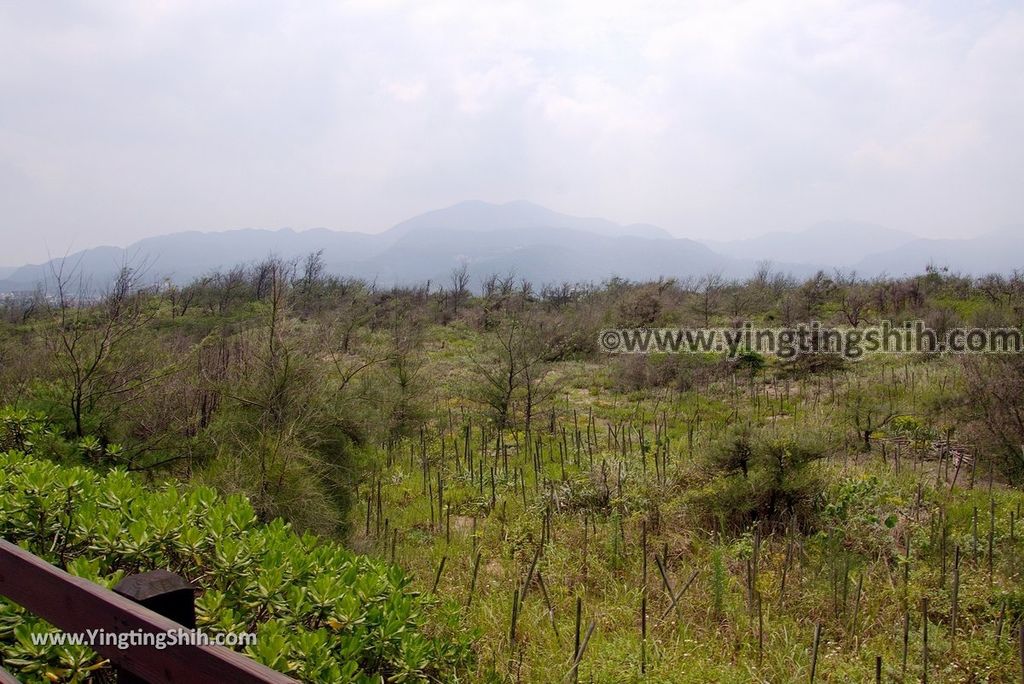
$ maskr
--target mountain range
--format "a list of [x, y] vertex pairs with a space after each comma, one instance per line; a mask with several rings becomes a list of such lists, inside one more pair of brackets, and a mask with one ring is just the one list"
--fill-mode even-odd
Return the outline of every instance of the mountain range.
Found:
[[674, 236], [660, 227], [647, 224], [621, 225], [604, 219], [569, 216], [522, 200], [503, 204], [469, 201], [416, 216], [380, 233], [343, 232], [321, 228], [303, 231], [248, 229], [219, 232], [182, 232], [144, 239], [125, 247], [96, 247], [40, 264], [0, 268], [0, 293], [30, 290], [47, 281], [63, 265], [99, 284], [111, 281], [123, 264], [145, 264], [148, 279], [184, 282], [211, 272], [261, 260], [272, 254], [290, 260], [321, 250], [327, 272], [367, 279], [382, 285], [447, 282], [451, 271], [465, 263], [474, 285], [490, 274], [512, 274], [538, 284], [604, 280], [613, 276], [634, 280], [721, 274], [727, 277], [744, 277], [768, 260], [776, 270], [802, 277], [819, 270], [845, 269], [863, 276], [919, 274], [929, 263], [967, 274], [1007, 273], [1024, 266], [1024, 228], [1010, 228], [969, 239], [925, 239], [877, 225], [847, 222], [822, 223], [801, 231], [768, 233], [744, 240], [702, 242]]

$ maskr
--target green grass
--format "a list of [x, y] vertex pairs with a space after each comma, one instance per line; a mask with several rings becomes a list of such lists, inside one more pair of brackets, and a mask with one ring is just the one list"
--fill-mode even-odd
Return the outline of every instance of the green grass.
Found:
[[[853, 377], [792, 381], [788, 389], [770, 374], [735, 390], [728, 381], [699, 392], [649, 391], [623, 395], [586, 381], [587, 365], [567, 362], [556, 370], [573, 388], [559, 399], [557, 432], [534, 434], [543, 444], [541, 471], [535, 475], [531, 456], [515, 448], [512, 433], [505, 434], [510, 474], [490, 435], [481, 455], [478, 428], [473, 427], [473, 465], [485, 460], [483, 490], [453, 458], [455, 437], [463, 449], [460, 425], [446, 435], [445, 463], [440, 462], [439, 422], [426, 443], [433, 499], [425, 490], [419, 440], [397, 446], [398, 463], [381, 472], [381, 507], [390, 535], [365, 534], [365, 501], [353, 511], [354, 547], [390, 559], [393, 540], [396, 563], [409, 570], [420, 590], [430, 591], [441, 557], [447, 557], [437, 596], [466, 606], [476, 551], [483, 555], [471, 608], [462, 611], [464, 621], [480, 631], [478, 677], [535, 682], [562, 682], [572, 663], [576, 598], [583, 598], [583, 631], [593, 619], [596, 626], [579, 669], [579, 682], [807, 681], [815, 624], [823, 626], [816, 681], [872, 681], [876, 656], [882, 656], [886, 681], [902, 672], [904, 615], [911, 615], [906, 668], [909, 681], [921, 675], [921, 598], [929, 598], [929, 673], [933, 681], [1014, 681], [1020, 672], [1012, 623], [1024, 614], [1022, 526], [1010, 541], [1008, 516], [1024, 503], [1024, 495], [996, 482], [990, 498], [983, 464], [971, 490], [964, 472], [953, 489], [936, 462], [903, 452], [898, 475], [892, 454], [862, 454], [841, 413], [841, 396], [855, 379], [913, 378], [918, 403], [956, 368], [942, 360], [929, 364], [855, 363]], [[748, 598], [747, 567], [753, 552], [752, 532], [720, 531], [702, 522], [701, 491], [717, 479], [702, 466], [708, 449], [727, 424], [746, 420], [778, 430], [814, 428], [830, 434], [828, 457], [812, 466], [824, 484], [814, 521], [792, 538], [793, 560], [786, 572], [786, 594], [779, 593], [790, 537], [784, 532], [766, 533], [760, 544], [755, 592], [760, 595], [764, 649], [759, 649], [757, 610]], [[657, 473], [649, 452], [645, 475], [637, 430], [653, 444], [656, 420], [667, 427], [671, 455], [667, 472]], [[550, 509], [550, 532], [518, 615], [515, 644], [509, 642], [512, 598], [528, 574]], [[641, 598], [643, 590], [641, 528], [648, 528], [646, 674], [641, 674]], [[956, 644], [950, 632], [953, 545], [963, 549]], [[666, 570], [677, 592], [695, 570], [696, 577], [673, 612], [654, 559], [667, 547]], [[597, 426], [597, 445], [577, 451], [572, 441], [576, 422], [585, 436], [591, 409]], [[606, 443], [608, 424], [629, 429], [633, 445], [624, 451]], [[438, 471], [452, 516], [449, 542], [444, 515], [434, 512]], [[987, 560], [989, 500], [996, 506], [991, 580]], [[948, 524], [945, 583], [942, 571], [939, 516]], [[979, 557], [973, 557], [973, 507], [979, 510]], [[701, 422], [688, 449], [688, 423], [699, 413]], [[1008, 607], [999, 644], [994, 636], [1004, 601]], [[904, 582], [906, 537], [911, 541], [908, 581]], [[541, 576], [554, 612], [554, 625], [537, 576]], [[567, 431], [567, 452], [559, 459], [562, 427]], [[600, 499], [606, 477], [610, 491], [607, 503]], [[494, 503], [491, 499], [491, 468], [495, 468]], [[526, 474], [525, 502], [518, 471]]]

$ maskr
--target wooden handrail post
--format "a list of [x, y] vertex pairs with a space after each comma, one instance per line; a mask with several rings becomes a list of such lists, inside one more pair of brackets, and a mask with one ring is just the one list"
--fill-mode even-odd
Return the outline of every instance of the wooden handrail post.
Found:
[[[112, 588], [113, 592], [125, 597], [189, 629], [195, 629], [196, 624], [195, 605], [195, 587], [177, 574], [160, 569], [127, 576]], [[148, 681], [121, 668], [116, 668], [119, 684], [149, 684]]]
[[116, 593], [150, 609], [189, 629], [194, 629], [196, 625], [195, 602], [195, 587], [177, 574], [164, 570], [155, 570], [124, 577], [112, 590]]
[[[66, 632], [84, 633], [90, 630], [118, 633], [133, 632], [168, 633], [186, 628], [140, 604], [80, 577], [73, 576], [6, 540], [0, 538], [0, 594]], [[190, 684], [296, 684], [294, 680], [223, 646], [182, 644], [162, 649], [144, 644], [121, 650], [111, 643], [93, 644], [92, 649], [123, 670], [131, 672], [145, 681]]]

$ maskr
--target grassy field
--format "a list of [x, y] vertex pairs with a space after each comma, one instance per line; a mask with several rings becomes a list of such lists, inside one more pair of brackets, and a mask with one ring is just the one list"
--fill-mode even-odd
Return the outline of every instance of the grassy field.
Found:
[[[1011, 619], [1022, 610], [1020, 516], [1024, 494], [1007, 488], [980, 454], [964, 452], [953, 439], [945, 440], [911, 409], [936, 406], [960, 382], [957, 365], [940, 358], [869, 359], [827, 376], [790, 379], [777, 363], [737, 381], [736, 374], [697, 390], [617, 391], [607, 365], [567, 362], [554, 369], [564, 385], [552, 409], [530, 433], [476, 426], [451, 391], [460, 381], [459, 346], [434, 340], [428, 370], [437, 376], [434, 419], [422, 434], [380, 447], [376, 471], [362, 483], [351, 518], [353, 547], [408, 568], [420, 590], [460, 604], [465, 621], [479, 632], [479, 679], [538, 682], [873, 681], [880, 666], [882, 681], [1013, 681], [1022, 676], [1016, 624]], [[749, 425], [785, 445], [811, 433], [819, 438], [819, 458], [778, 473], [779, 483], [714, 469], [707, 460], [736, 425]], [[889, 392], [907, 406], [903, 418], [872, 434], [871, 451], [864, 451], [847, 411], [849, 394], [867, 385]], [[718, 509], [736, 495], [756, 498], [774, 486], [781, 497], [807, 494], [816, 514], [742, 524]]]
[[[249, 655], [309, 681], [619, 682], [882, 681], [1017, 682], [1022, 677], [1024, 444], [1024, 367], [1020, 355], [874, 354], [855, 360], [827, 354], [779, 355], [751, 353], [606, 354], [598, 344], [601, 329], [672, 326], [740, 328], [744, 320], [767, 328], [816, 321], [862, 330], [865, 323], [923, 321], [936, 330], [962, 326], [1019, 329], [1024, 316], [1024, 278], [971, 279], [934, 270], [913, 278], [865, 280], [821, 274], [803, 282], [768, 272], [740, 283], [717, 279], [548, 287], [497, 279], [480, 291], [424, 287], [384, 290], [355, 280], [299, 277], [293, 264], [270, 260], [174, 289], [124, 286], [97, 303], [7, 302], [0, 312], [0, 451], [123, 479], [146, 491], [196, 487], [245, 504], [255, 526], [302, 538], [293, 565], [308, 568], [322, 545], [342, 545], [387, 570], [393, 606], [385, 615], [354, 580], [303, 576], [312, 586], [331, 585], [314, 612], [293, 610], [272, 556], [237, 594], [240, 611], [224, 609], [189, 554], [169, 556], [143, 524], [111, 521], [111, 545], [131, 537], [148, 548], [91, 574], [103, 582], [122, 572], [173, 565], [197, 581], [210, 625], [248, 622], [272, 643]], [[54, 555], [19, 503], [11, 530], [52, 562], [75, 569], [103, 561], [85, 524], [74, 558]], [[23, 652], [27, 617], [8, 605], [11, 621], [0, 624], [0, 658]], [[57, 681], [77, 681], [80, 663], [103, 664], [54, 651], [39, 655]], [[205, 533], [201, 527], [169, 531], [181, 551]]]

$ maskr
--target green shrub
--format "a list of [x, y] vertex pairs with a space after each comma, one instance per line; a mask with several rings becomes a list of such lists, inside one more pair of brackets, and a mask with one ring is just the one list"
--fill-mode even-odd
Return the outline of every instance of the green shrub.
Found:
[[[249, 655], [273, 668], [309, 681], [449, 681], [473, 663], [469, 638], [451, 608], [412, 592], [407, 577], [396, 567], [355, 554], [312, 535], [298, 535], [280, 519], [261, 527], [249, 502], [241, 496], [221, 497], [211, 488], [145, 490], [121, 470], [102, 476], [82, 467], [64, 467], [16, 452], [0, 453], [0, 535], [68, 571], [108, 587], [127, 574], [162, 568], [181, 574], [202, 590], [197, 602], [198, 625], [210, 632], [256, 632], [257, 644], [246, 649]], [[77, 647], [33, 647], [28, 633], [53, 628], [8, 601], [0, 601], [0, 654], [4, 665], [23, 677], [80, 682], [102, 668], [97, 655]]]
[[809, 527], [821, 502], [822, 482], [810, 465], [825, 454], [825, 449], [820, 439], [811, 434], [776, 435], [746, 426], [734, 428], [714, 444], [707, 460], [707, 468], [711, 479], [695, 496], [699, 511], [708, 524], [717, 523], [732, 532], [741, 531], [756, 521], [766, 528], [783, 528], [794, 518], [801, 527]]
[[38, 440], [49, 436], [50, 431], [44, 417], [40, 416], [28, 411], [9, 408], [0, 409], [0, 450], [16, 450], [26, 452], [31, 451]]

